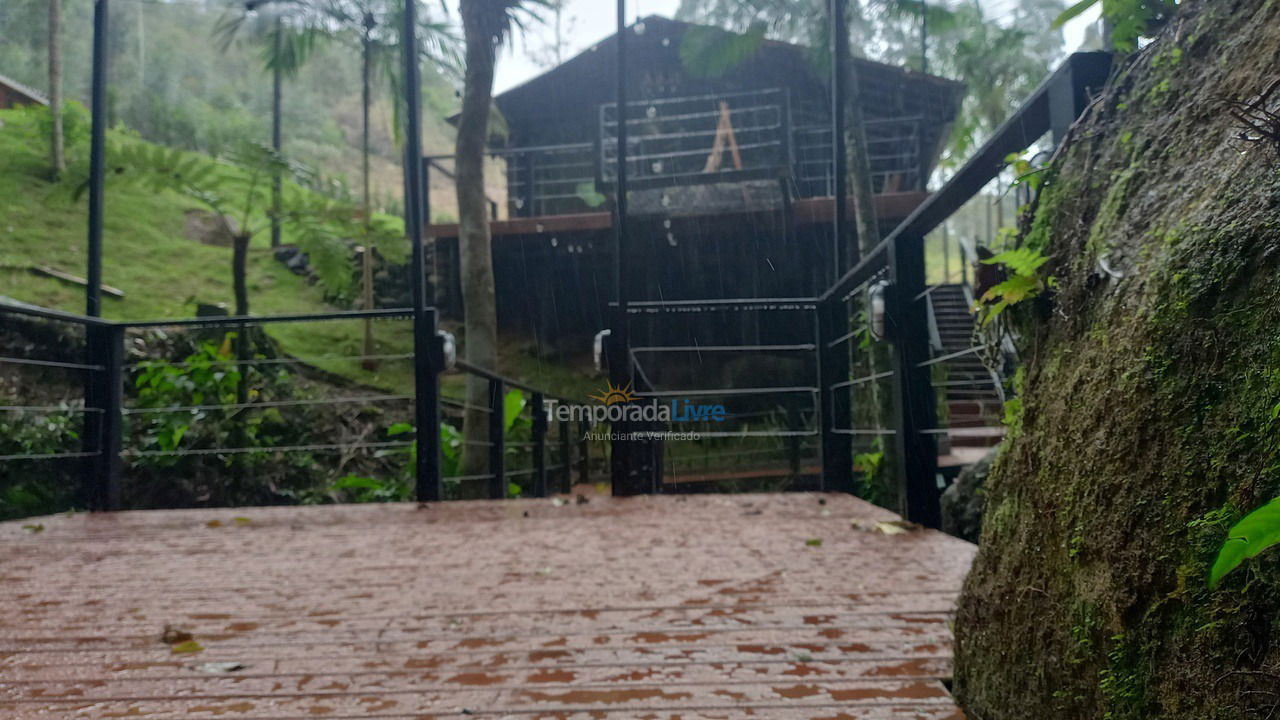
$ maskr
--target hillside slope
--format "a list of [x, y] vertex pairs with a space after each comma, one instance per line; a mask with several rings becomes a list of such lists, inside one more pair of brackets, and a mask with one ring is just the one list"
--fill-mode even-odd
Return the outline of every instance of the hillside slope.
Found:
[[[75, 198], [76, 177], [84, 178], [87, 149], [82, 143], [70, 147], [72, 165], [64, 182], [48, 181], [47, 146], [37, 111], [11, 110], [0, 112], [0, 295], [43, 306], [83, 313], [84, 287], [30, 272], [33, 266], [47, 266], [82, 278], [86, 273], [87, 201]], [[206, 244], [188, 235], [187, 212], [200, 206], [175, 192], [155, 194], [135, 183], [107, 182], [104, 235], [104, 282], [125, 292], [123, 300], [104, 295], [104, 315], [110, 319], [143, 320], [193, 317], [196, 302], [232, 304], [231, 248]], [[357, 356], [363, 352], [361, 320], [272, 326], [270, 331], [286, 353], [309, 361], [314, 365], [372, 387], [395, 390], [411, 386], [411, 369], [406, 363], [383, 363], [374, 371], [365, 370], [357, 360], [321, 360], [327, 356]], [[249, 286], [252, 311], [256, 315], [323, 312], [338, 309], [326, 303], [324, 290], [274, 260], [266, 233], [256, 236], [249, 257]], [[582, 358], [574, 368], [547, 358], [523, 338], [504, 338], [501, 371], [561, 394], [580, 395], [595, 384], [584, 377]], [[412, 337], [408, 320], [375, 323], [376, 353], [397, 354], [411, 351]], [[461, 379], [453, 375], [445, 378], [446, 392], [452, 392]], [[283, 239], [287, 244], [293, 237], [287, 223]], [[407, 248], [401, 247], [397, 255], [408, 256]]]
[[[1077, 127], [1041, 198], [1026, 243], [1043, 247], [1059, 284], [1050, 304], [1018, 308], [1026, 342], [1020, 412], [989, 480], [981, 548], [961, 603], [957, 624], [956, 691], [974, 720], [1161, 718], [1167, 720], [1269, 718], [1280, 708], [1280, 552], [1266, 553], [1229, 576], [1217, 591], [1207, 588], [1208, 570], [1233, 523], [1280, 493], [1280, 146], [1240, 141], [1241, 124], [1229, 112], [1228, 100], [1254, 98], [1274, 82], [1280, 50], [1280, 4], [1272, 0], [1204, 0], [1184, 3], [1178, 17], [1116, 77], [1083, 126]], [[1267, 110], [1280, 113], [1280, 97], [1272, 96]]]

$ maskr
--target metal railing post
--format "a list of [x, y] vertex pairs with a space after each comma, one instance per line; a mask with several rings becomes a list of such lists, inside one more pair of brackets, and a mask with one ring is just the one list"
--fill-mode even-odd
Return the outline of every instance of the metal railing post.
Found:
[[930, 358], [928, 319], [924, 298], [919, 297], [925, 287], [923, 237], [905, 235], [889, 246], [890, 275], [893, 280], [886, 294], [886, 316], [887, 330], [894, 345], [894, 381], [895, 446], [903, 517], [932, 529], [941, 525], [940, 488], [937, 471], [937, 445], [931, 432], [936, 426], [937, 404], [929, 366], [923, 366]]
[[839, 429], [848, 429], [853, 425], [849, 390], [833, 386], [849, 380], [850, 366], [847, 343], [842, 342], [831, 347], [836, 340], [847, 333], [849, 321], [844, 300], [834, 297], [818, 304], [816, 309], [818, 366], [819, 383], [822, 473], [820, 486], [823, 491], [853, 493], [852, 443], [849, 435], [840, 433]]
[[102, 245], [104, 214], [105, 152], [105, 130], [107, 123], [107, 94], [109, 26], [109, 0], [96, 0], [94, 8], [91, 89], [91, 142], [88, 193], [89, 197], [87, 251], [86, 316], [97, 317], [101, 315]]
[[560, 445], [560, 486], [561, 492], [566, 493], [571, 492], [571, 480], [572, 446], [570, 440], [570, 422], [562, 419], [559, 423]]
[[536, 217], [535, 205], [537, 196], [536, 192], [535, 175], [536, 170], [534, 153], [526, 151], [522, 159], [521, 166], [521, 173], [524, 177], [523, 198], [525, 207], [521, 215], [528, 217]]
[[98, 366], [102, 369], [87, 371], [85, 389], [85, 407], [101, 412], [86, 412], [84, 418], [83, 451], [94, 454], [85, 459], [82, 494], [86, 508], [95, 511], [113, 511], [121, 508], [121, 450], [123, 423], [123, 395], [124, 327], [117, 325], [86, 325], [86, 364]]
[[588, 421], [579, 421], [579, 438], [578, 442], [579, 448], [578, 466], [577, 469], [579, 478], [578, 482], [585, 485], [590, 483], [590, 462], [589, 441], [588, 439], [591, 426]]
[[433, 307], [415, 313], [414, 329], [415, 337], [414, 371], [415, 375], [415, 456], [416, 497], [418, 502], [437, 502], [444, 499], [441, 465], [439, 373], [444, 369], [444, 355], [443, 340], [437, 333], [438, 313]]
[[505, 475], [505, 384], [502, 380], [490, 379], [489, 384], [490, 405], [489, 424], [489, 453], [490, 499], [504, 499], [507, 495], [507, 487]]
[[548, 429], [548, 421], [546, 415], [545, 396], [541, 393], [534, 393], [531, 402], [533, 446], [534, 496], [541, 498], [547, 497], [548, 493], [546, 460], [547, 454], [546, 450]]

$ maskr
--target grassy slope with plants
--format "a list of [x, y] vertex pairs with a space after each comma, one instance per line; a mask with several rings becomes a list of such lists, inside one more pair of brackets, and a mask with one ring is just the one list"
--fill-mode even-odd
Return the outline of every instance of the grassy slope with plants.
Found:
[[[11, 109], [0, 114], [0, 211], [0, 294], [30, 303], [82, 313], [84, 288], [30, 272], [31, 265], [43, 265], [84, 277], [86, 264], [87, 199], [74, 200], [76, 177], [83, 178], [87, 149], [82, 135], [70, 145], [71, 166], [63, 183], [49, 182], [47, 142], [41, 133], [36, 112]], [[195, 313], [194, 301], [231, 304], [231, 248], [203, 244], [187, 237], [185, 214], [190, 209], [204, 209], [197, 203], [174, 192], [155, 193], [136, 183], [108, 182], [104, 234], [104, 282], [125, 292], [123, 300], [104, 295], [104, 316], [114, 319], [142, 320], [192, 317]], [[294, 274], [272, 257], [267, 234], [255, 236], [249, 259], [250, 301], [254, 315], [318, 312], [335, 309], [326, 304], [323, 289]], [[305, 359], [362, 353], [362, 323], [357, 320], [272, 326], [270, 331], [288, 354]], [[512, 343], [503, 351], [503, 371], [563, 394], [581, 395], [587, 388], [580, 372], [546, 361]], [[364, 370], [356, 360], [314, 361], [317, 366], [372, 387], [401, 390], [411, 384], [411, 370], [406, 362], [385, 362], [374, 372]], [[408, 321], [393, 320], [375, 324], [377, 353], [396, 354], [410, 351], [412, 342]], [[452, 374], [444, 379], [446, 394], [460, 394], [460, 379]], [[284, 242], [293, 239], [286, 225]]]
[[[36, 112], [15, 110], [0, 112], [0, 155], [6, 162], [0, 169], [0, 278], [0, 294], [41, 306], [83, 312], [84, 290], [79, 286], [30, 272], [30, 266], [43, 265], [84, 277], [86, 264], [87, 199], [73, 197], [78, 178], [84, 178], [85, 143], [71, 144], [72, 164], [63, 183], [49, 182], [47, 143], [41, 135]], [[203, 244], [186, 236], [186, 211], [203, 208], [192, 200], [170, 192], [154, 193], [140, 185], [110, 182], [107, 187], [104, 226], [104, 282], [125, 292], [123, 300], [104, 295], [104, 315], [110, 319], [137, 320], [192, 317], [196, 302], [231, 304], [231, 248]], [[314, 312], [327, 309], [323, 289], [294, 274], [273, 259], [267, 234], [258, 234], [251, 249], [249, 278], [251, 306], [255, 314]], [[308, 326], [282, 326], [274, 331], [288, 353], [301, 357], [360, 354], [360, 323], [345, 322]], [[402, 383], [406, 377], [362, 372], [354, 362], [327, 367], [375, 386]], [[408, 346], [408, 332], [388, 322], [377, 336], [384, 352], [403, 352]], [[283, 241], [292, 240], [286, 227]]]
[[1051, 258], [1045, 270], [1059, 281], [1051, 299], [1021, 304], [1007, 311], [1024, 332], [1026, 366], [1018, 404], [1012, 405], [1010, 435], [989, 478], [982, 544], [957, 615], [956, 689], [969, 717], [979, 720], [1017, 720], [1025, 717], [1194, 720], [1273, 717], [1280, 702], [1280, 551], [1264, 553], [1209, 590], [1209, 571], [1232, 523], [1280, 494], [1280, 148], [1242, 142], [1226, 101], [1259, 95], [1274, 80], [1273, 61], [1280, 53], [1280, 5], [1274, 0], [1208, 0], [1187, 4], [1159, 38], [1122, 69], [1058, 163], [1022, 240]]

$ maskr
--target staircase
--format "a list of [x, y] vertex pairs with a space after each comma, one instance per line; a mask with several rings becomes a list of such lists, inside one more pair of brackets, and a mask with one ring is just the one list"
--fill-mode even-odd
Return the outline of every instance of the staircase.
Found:
[[988, 448], [998, 444], [1005, 434], [1001, 423], [1003, 400], [999, 382], [992, 372], [984, 366], [976, 352], [964, 352], [973, 347], [974, 317], [966, 288], [959, 284], [938, 285], [929, 295], [936, 331], [934, 338], [934, 357], [958, 355], [935, 366], [935, 382], [945, 390], [946, 417], [941, 419], [949, 430], [940, 449], [945, 464], [967, 465], [979, 459]]

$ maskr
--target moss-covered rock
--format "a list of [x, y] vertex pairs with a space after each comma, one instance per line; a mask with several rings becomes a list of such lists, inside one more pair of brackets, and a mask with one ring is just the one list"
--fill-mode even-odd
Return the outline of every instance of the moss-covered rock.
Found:
[[1027, 344], [1020, 413], [990, 476], [981, 548], [957, 615], [956, 692], [974, 720], [1042, 718], [1280, 718], [1280, 552], [1265, 554], [1230, 576], [1216, 592], [1206, 589], [1207, 571], [1232, 522], [1279, 494], [1280, 490], [1280, 207], [1280, 149], [1242, 141], [1226, 102], [1255, 95], [1276, 79], [1280, 50], [1280, 0], [1206, 0], [1187, 4], [1161, 37], [1121, 70], [1061, 155], [1027, 230], [1027, 241], [1045, 247], [1057, 285], [1049, 314], [1017, 307]]

